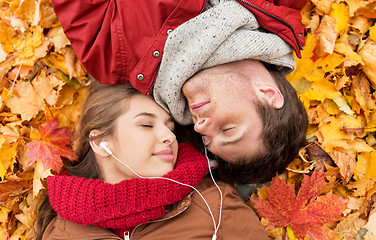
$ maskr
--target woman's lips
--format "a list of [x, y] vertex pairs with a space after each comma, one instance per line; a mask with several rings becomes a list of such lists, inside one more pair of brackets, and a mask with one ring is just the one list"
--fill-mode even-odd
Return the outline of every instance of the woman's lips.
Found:
[[174, 161], [174, 158], [172, 150], [168, 149], [164, 150], [163, 150], [152, 154], [152, 155], [160, 158], [166, 161]]
[[192, 112], [196, 112], [200, 111], [201, 108], [205, 106], [205, 105], [209, 103], [209, 101], [204, 101], [206, 102], [202, 102], [190, 105], [190, 107], [192, 111]]

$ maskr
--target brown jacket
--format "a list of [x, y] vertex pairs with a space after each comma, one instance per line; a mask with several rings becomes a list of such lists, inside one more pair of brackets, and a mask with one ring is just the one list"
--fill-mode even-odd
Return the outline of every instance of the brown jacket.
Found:
[[[210, 240], [214, 232], [214, 225], [207, 207], [205, 203], [197, 193], [194, 191], [182, 201], [170, 206], [167, 211], [166, 215], [157, 220], [144, 224], [138, 225], [132, 232], [130, 236], [130, 240], [138, 240], [136, 239], [149, 240], [184, 239], [195, 239]], [[264, 240], [269, 239], [255, 212], [240, 199], [235, 188], [228, 184], [221, 182], [217, 182], [223, 194], [223, 204], [221, 222], [217, 235], [218, 240], [224, 239], [239, 240], [251, 239]], [[43, 236], [43, 240], [73, 240], [122, 239], [117, 236], [106, 229], [92, 226], [82, 226], [57, 217], [50, 224], [47, 228]], [[200, 183], [197, 188], [207, 201], [215, 218], [216, 224], [218, 224], [218, 220], [220, 204], [220, 199], [218, 190], [212, 182], [210, 178], [206, 177]]]

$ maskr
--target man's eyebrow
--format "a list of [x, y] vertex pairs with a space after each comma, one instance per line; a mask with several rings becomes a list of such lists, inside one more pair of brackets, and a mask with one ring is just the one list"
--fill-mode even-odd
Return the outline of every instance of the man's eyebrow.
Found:
[[239, 136], [235, 138], [230, 140], [231, 141], [225, 141], [221, 143], [221, 146], [233, 145], [241, 141], [242, 140], [244, 135], [243, 134], [239, 135]]
[[[229, 141], [225, 141], [221, 142], [221, 144], [219, 145], [224, 146], [233, 145], [241, 141], [242, 140], [244, 135], [242, 135], [244, 134], [240, 135], [234, 139], [233, 139]], [[205, 148], [209, 149], [211, 144], [211, 143], [207, 144], [204, 144]]]

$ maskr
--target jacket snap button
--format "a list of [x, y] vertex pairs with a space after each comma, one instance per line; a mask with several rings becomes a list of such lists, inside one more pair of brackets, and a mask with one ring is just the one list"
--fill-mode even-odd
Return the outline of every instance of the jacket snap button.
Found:
[[167, 31], [167, 35], [169, 35], [172, 31], [172, 29], [168, 29]]
[[270, 7], [270, 4], [267, 3], [266, 6], [269, 7]]
[[301, 32], [300, 34], [299, 32], [299, 38], [303, 37], [302, 36]]
[[138, 74], [137, 76], [137, 80], [141, 81], [144, 80], [144, 75], [142, 74]]
[[158, 58], [160, 55], [159, 51], [154, 51], [153, 54], [154, 57]]

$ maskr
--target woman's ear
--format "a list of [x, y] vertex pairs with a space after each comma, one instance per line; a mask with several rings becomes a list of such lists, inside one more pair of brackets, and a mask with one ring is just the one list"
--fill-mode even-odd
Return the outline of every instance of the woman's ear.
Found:
[[[89, 143], [94, 153], [100, 155], [102, 157], [108, 157], [110, 154], [101, 146], [101, 142], [106, 140], [99, 138], [94, 140], [89, 141]], [[92, 130], [89, 136], [93, 137], [99, 135], [100, 132], [97, 130]]]
[[269, 105], [276, 109], [279, 109], [283, 107], [284, 103], [284, 98], [282, 94], [276, 85], [272, 84], [257, 84], [256, 89], [256, 94], [261, 101], [264, 101]]

